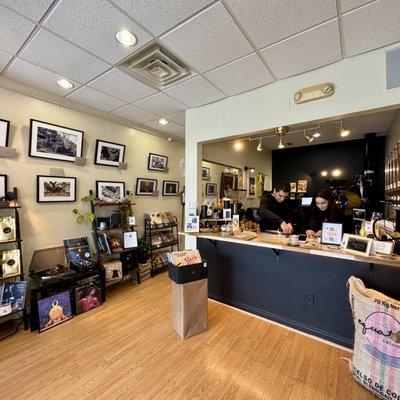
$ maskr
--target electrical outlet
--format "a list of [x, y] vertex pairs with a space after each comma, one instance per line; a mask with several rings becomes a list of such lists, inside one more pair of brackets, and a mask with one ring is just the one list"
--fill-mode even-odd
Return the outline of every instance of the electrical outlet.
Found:
[[314, 306], [315, 302], [314, 304], [315, 297], [315, 293], [306, 291], [308, 292], [305, 292], [305, 305], [308, 306]]

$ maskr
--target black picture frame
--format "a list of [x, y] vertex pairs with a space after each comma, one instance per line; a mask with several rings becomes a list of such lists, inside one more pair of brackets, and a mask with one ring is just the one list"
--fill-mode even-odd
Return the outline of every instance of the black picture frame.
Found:
[[[136, 189], [135, 193], [136, 195], [147, 196], [154, 196], [157, 190], [157, 179], [145, 178], [137, 178], [136, 183]], [[141, 181], [153, 182], [154, 185], [153, 190], [154, 191], [149, 192], [141, 190], [140, 185], [143, 182]]]
[[[33, 157], [68, 162], [75, 162], [76, 157], [82, 157], [84, 132], [83, 131], [34, 119], [30, 119], [29, 157]], [[61, 135], [68, 134], [72, 134], [76, 136], [77, 140], [75, 152], [71, 148], [68, 152], [72, 154], [62, 154], [62, 150], [51, 152], [52, 151], [47, 152], [38, 150], [38, 137], [40, 127], [43, 130], [51, 130], [53, 137], [51, 142], [46, 145], [51, 146], [56, 147], [55, 141], [58, 140], [59, 142], [65, 139]], [[43, 132], [42, 135], [50, 137], [50, 132]], [[71, 140], [70, 143], [74, 144]], [[42, 144], [43, 148], [45, 144]]]
[[[38, 203], [53, 203], [72, 202], [76, 202], [77, 182], [77, 178], [75, 177], [53, 176], [45, 175], [37, 175], [36, 199]], [[43, 199], [47, 196], [44, 191], [45, 187], [43, 181], [43, 187], [41, 181], [45, 179], [46, 177], [48, 181], [52, 180], [54, 182], [61, 181], [65, 181], [69, 180], [71, 193], [69, 197], [65, 196], [63, 197], [60, 195], [61, 191], [56, 192], [54, 188], [54, 193], [60, 193], [52, 197], [48, 196], [49, 197], [48, 201]], [[42, 188], [44, 189], [42, 193]]]
[[[179, 182], [177, 181], [163, 180], [163, 184], [162, 195], [165, 196], [177, 196], [177, 195], [179, 192]], [[175, 187], [175, 191], [173, 192], [168, 192], [167, 188], [168, 189], [167, 185], [174, 185]]]
[[[119, 167], [119, 164], [124, 162], [125, 156], [125, 152], [126, 146], [123, 144], [116, 143], [98, 139], [96, 141], [95, 155], [94, 164], [99, 165], [104, 165], [114, 167]], [[119, 158], [118, 156], [118, 161], [114, 160], [108, 160], [100, 158], [103, 156], [102, 149], [106, 147], [120, 150]]]
[[[121, 201], [124, 199], [125, 195], [125, 182], [119, 181], [114, 181], [96, 180], [96, 199], [97, 197], [100, 201], [111, 202], [116, 202]], [[116, 198], [111, 197], [105, 198], [108, 197], [104, 195], [104, 192], [102, 195], [101, 188], [102, 186], [119, 187], [123, 190], [118, 198]], [[107, 184], [108, 185], [103, 185], [103, 184]]]
[[211, 180], [210, 179], [211, 168], [207, 167], [202, 167], [202, 180], [209, 181], [207, 180]]
[[237, 175], [232, 174], [223, 172], [221, 175], [221, 181], [220, 196], [221, 198], [225, 197], [225, 190], [230, 189], [237, 189], [238, 183], [238, 179]]
[[0, 119], [0, 147], [6, 147], [8, 146], [10, 127], [10, 121], [2, 119]]
[[5, 196], [8, 190], [8, 176], [4, 174], [0, 174], [0, 200]]
[[[156, 154], [154, 153], [149, 153], [148, 162], [148, 170], [162, 172], [164, 172], [168, 165], [168, 156]], [[163, 165], [159, 167], [152, 165], [156, 157], [161, 158], [164, 160]]]
[[[217, 196], [217, 183], [206, 183], [206, 196]], [[215, 188], [215, 190], [210, 190], [211, 188]]]

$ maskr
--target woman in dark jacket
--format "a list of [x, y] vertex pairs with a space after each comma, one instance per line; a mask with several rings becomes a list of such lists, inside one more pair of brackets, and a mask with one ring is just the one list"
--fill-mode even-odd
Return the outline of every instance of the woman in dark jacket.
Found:
[[320, 237], [321, 235], [322, 223], [325, 222], [337, 223], [341, 223], [343, 218], [341, 214], [334, 201], [332, 193], [329, 189], [323, 189], [315, 196], [311, 207], [311, 211], [308, 220], [306, 224], [306, 228], [305, 232], [307, 236], [314, 237]]

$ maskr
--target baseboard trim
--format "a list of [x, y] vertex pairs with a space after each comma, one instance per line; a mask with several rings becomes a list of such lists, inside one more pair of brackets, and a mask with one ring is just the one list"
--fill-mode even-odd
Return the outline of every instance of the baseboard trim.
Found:
[[353, 351], [353, 342], [347, 339], [322, 330], [317, 329], [277, 315], [258, 308], [254, 307], [232, 300], [219, 296], [209, 294], [209, 299], [213, 301], [235, 310], [281, 327], [293, 331], [302, 335], [340, 349], [352, 353]]

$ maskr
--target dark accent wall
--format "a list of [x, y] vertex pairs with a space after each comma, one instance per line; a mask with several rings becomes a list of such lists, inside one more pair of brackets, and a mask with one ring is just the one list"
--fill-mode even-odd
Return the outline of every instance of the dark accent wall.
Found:
[[[273, 185], [282, 180], [290, 182], [301, 180], [308, 180], [308, 193], [312, 194], [316, 192], [327, 185], [325, 178], [320, 175], [322, 170], [326, 170], [330, 173], [333, 169], [338, 168], [342, 170], [343, 174], [341, 178], [345, 179], [350, 183], [354, 182], [357, 174], [363, 173], [365, 162], [365, 139], [340, 142], [300, 147], [272, 151], [272, 169]], [[381, 198], [384, 196], [384, 169], [385, 147], [385, 137], [381, 136], [374, 139], [374, 147], [377, 164], [377, 189]]]

